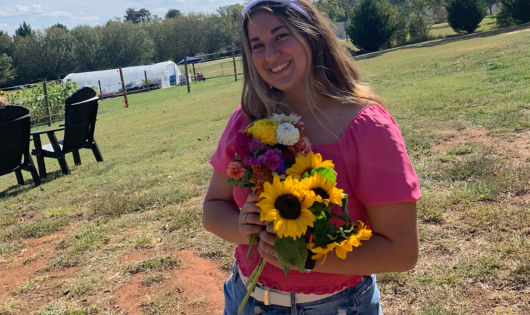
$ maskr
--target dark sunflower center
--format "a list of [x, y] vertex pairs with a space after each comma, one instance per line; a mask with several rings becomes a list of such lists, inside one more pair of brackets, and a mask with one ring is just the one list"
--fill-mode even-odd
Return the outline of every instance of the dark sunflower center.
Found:
[[314, 191], [316, 195], [317, 195], [324, 199], [329, 199], [329, 196], [327, 192], [323, 189], [319, 187], [311, 190]]
[[290, 194], [286, 194], [278, 197], [274, 204], [275, 208], [279, 211], [282, 217], [288, 219], [297, 219], [301, 214], [301, 206], [300, 202], [296, 196]]

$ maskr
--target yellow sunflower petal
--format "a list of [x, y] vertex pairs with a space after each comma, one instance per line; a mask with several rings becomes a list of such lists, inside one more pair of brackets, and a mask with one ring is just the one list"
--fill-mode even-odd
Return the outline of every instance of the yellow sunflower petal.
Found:
[[278, 211], [275, 209], [273, 209], [269, 211], [262, 211], [260, 214], [260, 220], [263, 221], [273, 221], [277, 219], [280, 216]]

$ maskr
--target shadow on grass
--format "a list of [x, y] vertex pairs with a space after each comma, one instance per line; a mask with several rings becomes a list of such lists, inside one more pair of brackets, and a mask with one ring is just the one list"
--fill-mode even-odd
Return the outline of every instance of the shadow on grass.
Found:
[[361, 60], [374, 58], [383, 55], [383, 54], [399, 50], [412, 49], [430, 47], [434, 47], [447, 44], [453, 43], [459, 41], [467, 40], [477, 38], [482, 38], [494, 36], [505, 33], [513, 32], [519, 30], [530, 29], [530, 25], [529, 23], [517, 26], [503, 28], [487, 31], [476, 33], [457, 36], [453, 36], [443, 39], [429, 41], [405, 46], [397, 47], [376, 52], [358, 55], [353, 58], [357, 61]]
[[[32, 189], [43, 189], [41, 185], [56, 179], [63, 176], [62, 172], [59, 170], [47, 173], [47, 178], [41, 178], [42, 184], [36, 187], [34, 181], [30, 178], [24, 178], [24, 185], [18, 185], [14, 173], [13, 174], [13, 185], [8, 187], [5, 191], [0, 191], [0, 198], [9, 197], [14, 197], [26, 192]], [[10, 175], [8, 174], [5, 176], [7, 177]]]

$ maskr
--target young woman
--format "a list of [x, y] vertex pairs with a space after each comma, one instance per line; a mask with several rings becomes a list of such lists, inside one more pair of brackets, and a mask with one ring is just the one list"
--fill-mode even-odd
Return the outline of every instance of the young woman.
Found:
[[[410, 163], [400, 131], [389, 113], [385, 110], [382, 99], [359, 80], [358, 71], [332, 31], [328, 23], [308, 0], [285, 0], [267, 1], [253, 0], [243, 10], [242, 37], [244, 70], [245, 74], [241, 106], [234, 111], [222, 136], [217, 150], [210, 162], [215, 169], [204, 203], [203, 223], [206, 229], [226, 240], [237, 244], [233, 274], [225, 284], [225, 314], [235, 314], [246, 292], [244, 282], [257, 265], [259, 258], [245, 259], [251, 234], [260, 233], [259, 254], [268, 262], [244, 310], [243, 314], [302, 314], [307, 315], [382, 314], [375, 277], [377, 273], [408, 271], [416, 265], [419, 247], [416, 216], [416, 202], [421, 196], [418, 179]], [[236, 134], [254, 120], [268, 117], [273, 113], [296, 114], [300, 116], [314, 152], [332, 160], [338, 173], [337, 186], [349, 195], [348, 209], [351, 217], [366, 223], [374, 233], [371, 239], [348, 254], [344, 261], [333, 254], [328, 255], [324, 264], [318, 259], [313, 269], [301, 274], [293, 267], [287, 279], [272, 247], [276, 236], [271, 226], [267, 226], [259, 220], [260, 209], [255, 204], [259, 198], [229, 184], [226, 172], [228, 163], [235, 159], [233, 142]]]

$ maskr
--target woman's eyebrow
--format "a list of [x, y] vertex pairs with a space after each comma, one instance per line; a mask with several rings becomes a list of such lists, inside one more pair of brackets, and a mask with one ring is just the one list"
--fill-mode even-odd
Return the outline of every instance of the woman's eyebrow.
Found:
[[[280, 25], [276, 27], [271, 30], [271, 34], [273, 34], [279, 30], [280, 29], [286, 27], [282, 25]], [[250, 42], [259, 41], [259, 37], [255, 37], [251, 39], [250, 38]]]

